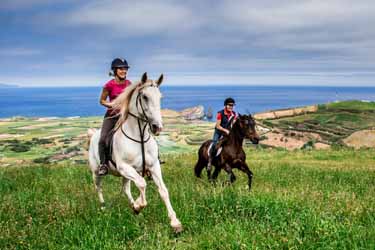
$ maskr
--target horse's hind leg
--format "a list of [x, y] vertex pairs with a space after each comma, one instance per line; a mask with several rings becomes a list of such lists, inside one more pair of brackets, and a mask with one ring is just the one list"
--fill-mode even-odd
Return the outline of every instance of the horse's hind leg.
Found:
[[105, 207], [105, 202], [103, 196], [102, 189], [102, 185], [100, 184], [102, 184], [101, 180], [102, 182], [102, 178], [101, 176], [97, 176], [94, 172], [93, 175], [93, 179], [96, 191], [97, 191], [99, 199], [101, 205], [101, 209], [104, 209]]
[[236, 179], [236, 178], [232, 170], [232, 168], [229, 164], [225, 164], [224, 166], [224, 170], [227, 172], [230, 184], [231, 183], [233, 183]]
[[123, 185], [122, 190], [127, 197], [130, 204], [133, 206], [134, 202], [133, 195], [132, 197], [131, 190], [131, 182], [130, 180], [125, 178], [124, 176], [122, 179]]
[[199, 178], [201, 177], [201, 173], [204, 167], [205, 168], [207, 164], [207, 163], [200, 155], [198, 161], [196, 164], [194, 170], [195, 176]]

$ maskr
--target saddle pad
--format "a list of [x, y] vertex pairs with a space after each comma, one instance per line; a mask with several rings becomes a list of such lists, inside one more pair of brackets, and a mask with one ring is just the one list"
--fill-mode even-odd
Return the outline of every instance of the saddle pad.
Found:
[[[213, 143], [211, 142], [208, 149], [208, 155], [210, 158], [211, 147], [212, 149]], [[221, 147], [217, 150], [216, 155], [215, 157], [219, 156], [222, 150], [222, 147]]]

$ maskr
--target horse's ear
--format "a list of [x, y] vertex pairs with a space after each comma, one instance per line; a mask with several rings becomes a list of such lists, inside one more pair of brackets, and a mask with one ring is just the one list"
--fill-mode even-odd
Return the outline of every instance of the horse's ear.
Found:
[[142, 76], [141, 82], [144, 84], [147, 80], [148, 76], [147, 78], [147, 72], [145, 72]]
[[159, 87], [163, 81], [164, 76], [163, 75], [162, 73], [159, 78], [156, 82], [156, 83], [158, 86]]

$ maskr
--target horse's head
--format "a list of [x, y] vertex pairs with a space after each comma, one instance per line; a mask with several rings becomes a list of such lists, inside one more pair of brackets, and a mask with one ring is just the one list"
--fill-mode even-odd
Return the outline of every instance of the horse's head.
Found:
[[163, 125], [162, 123], [161, 108], [161, 104], [160, 106], [162, 96], [159, 87], [164, 79], [162, 74], [156, 82], [152, 80], [147, 78], [147, 73], [144, 73], [141, 80], [139, 84], [139, 89], [136, 102], [138, 112], [143, 118], [149, 122], [152, 134], [158, 135], [162, 129]]
[[249, 114], [250, 115], [239, 115], [238, 122], [241, 129], [242, 134], [246, 135], [245, 136], [245, 138], [250, 139], [250, 141], [254, 144], [258, 144], [259, 142], [259, 136], [256, 131], [256, 123], [253, 117]]

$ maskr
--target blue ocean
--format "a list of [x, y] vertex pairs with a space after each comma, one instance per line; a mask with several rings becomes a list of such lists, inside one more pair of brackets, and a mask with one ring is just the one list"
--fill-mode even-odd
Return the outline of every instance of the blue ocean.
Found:
[[[272, 86], [204, 86], [194, 87], [162, 86], [161, 90], [163, 94], [162, 107], [175, 110], [179, 110], [198, 105], [203, 105], [206, 111], [209, 107], [215, 112], [219, 110], [223, 107], [223, 100], [229, 96], [235, 99], [237, 104], [235, 110], [241, 113], [255, 113], [269, 110], [286, 108], [331, 102], [339, 100], [360, 100], [375, 101], [375, 87], [318, 87]], [[26, 88], [20, 87], [18, 88], [0, 88], [0, 117], [3, 118], [16, 116], [35, 117], [44, 117], [55, 116], [59, 117], [82, 116], [99, 116], [104, 114], [105, 108], [99, 105], [99, 96], [101, 91], [101, 87], [82, 87]]]

